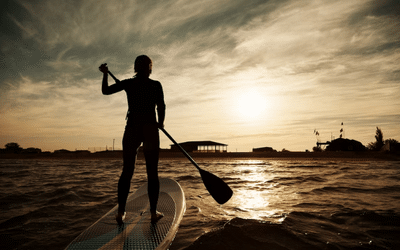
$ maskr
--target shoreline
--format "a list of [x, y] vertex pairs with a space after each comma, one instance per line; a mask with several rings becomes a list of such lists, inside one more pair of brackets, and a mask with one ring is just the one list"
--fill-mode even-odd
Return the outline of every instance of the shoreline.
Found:
[[[247, 159], [251, 160], [262, 159], [287, 160], [349, 160], [360, 161], [373, 160], [396, 161], [400, 161], [400, 155], [391, 153], [381, 152], [371, 152], [368, 151], [364, 152], [236, 152], [214, 153], [188, 153], [194, 159], [205, 159], [209, 158], [222, 159]], [[0, 154], [0, 159], [78, 159], [122, 159], [122, 151], [106, 151], [91, 153], [72, 152], [74, 151], [66, 153], [49, 153], [27, 154]], [[160, 153], [160, 159], [187, 158], [180, 152], [168, 152], [161, 150]], [[144, 159], [143, 152], [138, 152], [138, 159]]]

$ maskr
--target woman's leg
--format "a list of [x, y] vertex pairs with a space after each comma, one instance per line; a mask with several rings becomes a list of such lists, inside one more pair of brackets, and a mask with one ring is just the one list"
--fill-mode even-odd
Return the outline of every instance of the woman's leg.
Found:
[[130, 127], [126, 126], [123, 138], [123, 168], [118, 184], [118, 202], [119, 206], [118, 208], [118, 212], [123, 214], [125, 211], [127, 197], [129, 193], [131, 181], [135, 168], [135, 164], [137, 155], [137, 151], [141, 143], [140, 136], [138, 136], [136, 127]]
[[158, 170], [158, 166], [159, 150], [144, 150], [144, 153], [146, 162], [146, 166], [148, 182], [148, 191], [150, 206], [150, 210], [152, 211], [156, 211], [159, 194], [159, 187]]
[[150, 209], [154, 214], [156, 210], [159, 194], [159, 185], [160, 187], [158, 176], [158, 171], [159, 149], [159, 132], [157, 126], [152, 124], [144, 127], [143, 131], [144, 137], [144, 143], [143, 141], [144, 149], [144, 154], [146, 162], [146, 166], [148, 181], [148, 192], [150, 205]]

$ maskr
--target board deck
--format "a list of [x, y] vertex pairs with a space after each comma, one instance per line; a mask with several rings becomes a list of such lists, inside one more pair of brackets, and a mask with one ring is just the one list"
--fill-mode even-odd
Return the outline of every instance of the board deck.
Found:
[[156, 223], [151, 223], [150, 217], [149, 202], [147, 192], [147, 183], [143, 185], [133, 194], [128, 197], [126, 207], [126, 217], [123, 225], [119, 226], [115, 219], [115, 215], [119, 206], [116, 206], [96, 222], [78, 236], [66, 249], [70, 250], [81, 249], [167, 249], [170, 245], [176, 234], [179, 224], [182, 219], [186, 208], [185, 197], [181, 186], [175, 181], [171, 179], [160, 178], [160, 193], [157, 208], [157, 210], [163, 213], [165, 216]]

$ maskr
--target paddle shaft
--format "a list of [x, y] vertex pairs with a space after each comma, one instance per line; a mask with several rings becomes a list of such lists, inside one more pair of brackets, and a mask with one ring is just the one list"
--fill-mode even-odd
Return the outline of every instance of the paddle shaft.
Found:
[[119, 82], [119, 80], [109, 71], [108, 70], [109, 75], [117, 82]]
[[160, 128], [160, 129], [180, 150], [192, 163], [198, 170], [202, 170], [201, 169], [198, 165], [186, 151], [174, 140], [164, 128]]
[[209, 192], [212, 197], [220, 204], [224, 204], [225, 203], [232, 197], [233, 193], [233, 192], [229, 186], [220, 178], [213, 174], [200, 168], [197, 164], [192, 158], [174, 139], [166, 132], [164, 128], [160, 128], [164, 133], [180, 150], [192, 163], [198, 170], [201, 176], [203, 183]]

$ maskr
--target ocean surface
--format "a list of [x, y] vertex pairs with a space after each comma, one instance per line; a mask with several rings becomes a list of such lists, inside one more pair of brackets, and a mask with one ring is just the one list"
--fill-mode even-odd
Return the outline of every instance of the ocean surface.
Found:
[[[195, 159], [200, 167], [222, 178], [234, 190], [234, 195], [228, 203], [220, 205], [214, 201], [205, 188], [198, 172], [187, 159], [161, 159], [159, 166], [160, 177], [172, 178], [179, 182], [185, 192], [187, 209], [175, 239], [169, 249], [270, 249], [400, 249], [400, 162], [390, 161], [300, 160]], [[94, 160], [85, 159], [11, 160], [1, 159], [0, 164], [0, 249], [63, 249], [84, 230], [116, 205], [116, 194], [117, 182], [121, 171], [122, 161], [106, 159]], [[131, 192], [135, 190], [146, 181], [144, 161], [139, 161], [132, 181]]]

